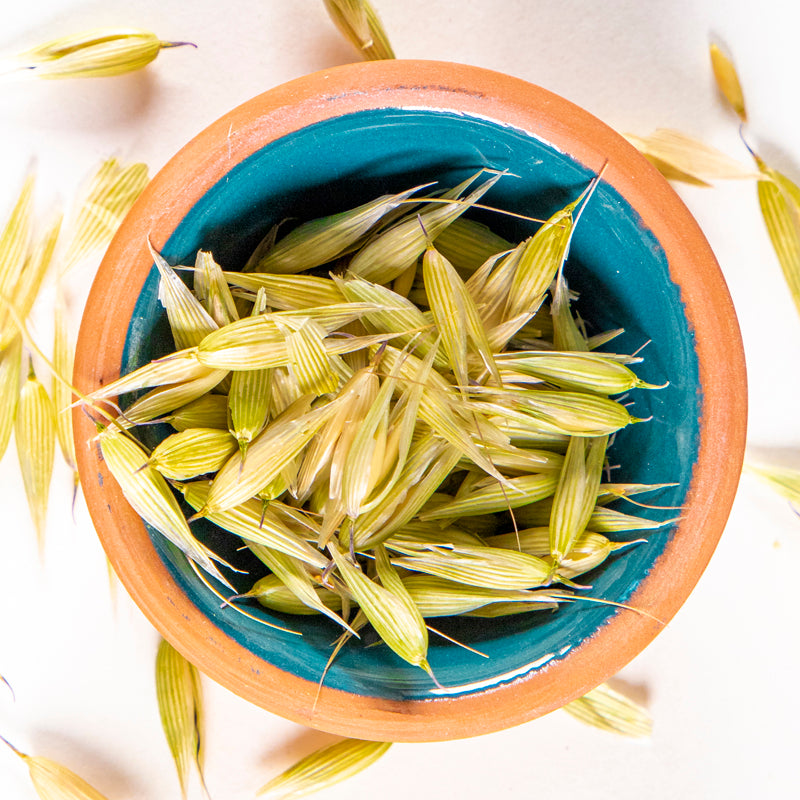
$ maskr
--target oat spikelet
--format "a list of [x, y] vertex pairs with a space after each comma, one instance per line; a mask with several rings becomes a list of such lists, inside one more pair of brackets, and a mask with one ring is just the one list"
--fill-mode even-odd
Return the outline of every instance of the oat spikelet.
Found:
[[800, 470], [794, 468], [746, 463], [744, 467], [745, 471], [755, 476], [776, 492], [794, 504], [800, 504]]
[[395, 55], [382, 24], [369, 0], [323, 0], [329, 15], [340, 31], [362, 54], [368, 60], [394, 59]]
[[33, 785], [37, 793], [42, 800], [107, 800], [106, 796], [101, 793], [76, 774], [60, 764], [45, 757], [30, 756], [20, 751], [4, 738], [0, 737], [2, 741], [12, 749], [25, 763], [28, 768]]
[[159, 644], [156, 658], [155, 669], [156, 692], [162, 726], [170, 751], [174, 760], [183, 798], [187, 797], [190, 770], [195, 767], [204, 788], [203, 771], [203, 727], [202, 694], [199, 674], [196, 668], [190, 663], [167, 642], [162, 639]]
[[[73, 397], [68, 385], [60, 380], [54, 379], [51, 390], [55, 415], [57, 437], [64, 460], [73, 471], [76, 484], [78, 480], [73, 436], [71, 408]], [[63, 377], [66, 382], [72, 381], [74, 355], [74, 351], [69, 341], [63, 297], [59, 291], [55, 308], [55, 326], [53, 356], [53, 365], [57, 374]]]
[[148, 240], [150, 252], [160, 275], [159, 290], [159, 300], [166, 310], [175, 345], [181, 350], [197, 346], [209, 334], [219, 329], [218, 325], [168, 262], [153, 247]]
[[564, 710], [584, 723], [615, 733], [632, 737], [649, 737], [652, 731], [652, 719], [645, 709], [604, 683], [582, 697], [565, 705]]
[[215, 429], [194, 428], [194, 429], [176, 433], [164, 438], [153, 451], [149, 463], [168, 479], [180, 481], [185, 480], [218, 470], [225, 462], [236, 448], [236, 439], [227, 431]]
[[187, 45], [196, 46], [188, 42], [172, 42], [160, 40], [155, 34], [141, 30], [125, 28], [101, 28], [57, 38], [19, 54], [15, 59], [16, 67], [13, 74], [19, 76], [31, 75], [35, 77], [48, 79], [102, 77], [115, 76], [143, 68], [156, 58], [161, 49]]
[[21, 390], [15, 424], [15, 437], [20, 467], [31, 516], [35, 527], [40, 550], [43, 551], [50, 482], [54, 462], [56, 437], [55, 418], [52, 402], [45, 388], [35, 375], [32, 365], [29, 361], [28, 377]]
[[353, 739], [346, 739], [318, 750], [300, 760], [286, 771], [269, 782], [258, 791], [256, 796], [269, 800], [293, 800], [328, 788], [339, 782], [351, 777], [369, 766], [380, 758], [392, 744], [388, 742], [376, 742]]
[[709, 49], [713, 72], [719, 89], [731, 107], [743, 122], [747, 123], [747, 116], [742, 88], [735, 68], [732, 61], [717, 44], [712, 42]]
[[423, 255], [423, 279], [434, 319], [458, 385], [465, 391], [469, 383], [468, 348], [474, 349], [497, 384], [502, 382], [489, 344], [484, 326], [474, 302], [452, 264], [430, 244]]
[[149, 181], [147, 166], [141, 162], [124, 166], [115, 158], [109, 158], [103, 162], [91, 179], [71, 227], [73, 232], [64, 259], [62, 275], [80, 262], [109, 243], [125, 215]]
[[192, 560], [227, 587], [228, 583], [213, 563], [212, 559], [225, 563], [194, 537], [172, 491], [164, 478], [149, 463], [148, 455], [139, 444], [115, 428], [109, 427], [99, 435], [100, 448], [104, 461], [119, 485], [126, 499], [143, 520], [157, 530]]
[[395, 279], [411, 267], [424, 252], [430, 239], [434, 239], [451, 223], [477, 202], [502, 177], [503, 173], [493, 173], [465, 197], [461, 197], [472, 182], [482, 175], [482, 170], [442, 195], [441, 202], [433, 203], [416, 215], [406, 216], [373, 238], [356, 253], [349, 265], [351, 272], [366, 280], [378, 283], [386, 283]]
[[501, 603], [524, 604], [529, 611], [532, 604], [536, 604], [538, 608], [555, 608], [559, 599], [563, 598], [563, 593], [558, 593], [556, 598], [546, 590], [517, 590], [499, 589], [471, 586], [423, 574], [413, 574], [404, 578], [403, 582], [415, 604], [425, 618], [458, 615], [464, 614], [492, 604]]
[[345, 584], [362, 610], [385, 644], [403, 660], [430, 673], [430, 668], [427, 661], [428, 637], [424, 621], [405, 590], [400, 593], [372, 580], [345, 555], [340, 552], [335, 542], [330, 541], [328, 547]]
[[[0, 235], [0, 295], [18, 302], [16, 291], [20, 277], [25, 267], [31, 239], [33, 195], [35, 179], [30, 174], [26, 179], [15, 204]], [[3, 303], [0, 307], [0, 351], [17, 335], [17, 329], [8, 315]]]
[[0, 460], [5, 453], [15, 421], [20, 389], [21, 354], [22, 350], [21, 337], [17, 335], [0, 353]]
[[250, 544], [250, 549], [271, 571], [301, 603], [336, 622], [352, 634], [358, 636], [357, 632], [350, 627], [341, 617], [325, 604], [316, 590], [317, 586], [303, 563], [279, 551], [256, 544]]
[[194, 292], [198, 299], [209, 314], [220, 327], [236, 320], [239, 316], [234, 299], [224, 273], [210, 252], [199, 250], [196, 257], [194, 272]]
[[758, 177], [758, 173], [735, 160], [719, 150], [679, 131], [668, 129], [657, 129], [654, 133], [644, 137], [626, 133], [625, 138], [647, 157], [666, 178], [706, 186], [712, 181], [726, 179], [752, 179]]
[[543, 586], [550, 581], [553, 571], [551, 565], [544, 560], [532, 555], [514, 550], [478, 546], [458, 545], [451, 548], [434, 549], [422, 551], [397, 545], [391, 548], [406, 554], [392, 559], [392, 564], [414, 571], [477, 587], [511, 590]]
[[757, 184], [759, 202], [764, 222], [796, 307], [800, 313], [800, 188], [781, 173], [771, 168], [756, 155], [757, 166], [764, 177]]
[[608, 439], [607, 435], [594, 438], [572, 437], [569, 444], [557, 487], [554, 493], [550, 522], [550, 551], [557, 564], [570, 551], [577, 538], [584, 532], [595, 506], [600, 484]]
[[355, 208], [301, 224], [273, 245], [262, 255], [260, 245], [254, 255], [261, 258], [252, 258], [245, 267], [245, 272], [251, 271], [276, 274], [290, 274], [304, 271], [330, 262], [351, 249], [354, 244], [388, 214], [424, 186], [418, 186], [395, 195], [384, 195]]

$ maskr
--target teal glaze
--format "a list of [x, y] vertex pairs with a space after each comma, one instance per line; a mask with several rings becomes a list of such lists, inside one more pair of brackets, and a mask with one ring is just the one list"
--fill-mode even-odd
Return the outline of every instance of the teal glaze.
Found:
[[[548, 215], [576, 197], [594, 177], [590, 171], [573, 159], [527, 133], [493, 122], [446, 111], [382, 109], [349, 114], [315, 124], [268, 145], [238, 165], [197, 203], [168, 240], [163, 253], [172, 264], [192, 264], [198, 248], [210, 249], [227, 270], [239, 268], [268, 227], [286, 217], [309, 218], [349, 208], [376, 196], [433, 180], [451, 186], [483, 167], [510, 170], [516, 177], [502, 178], [483, 202], [523, 214]], [[595, 331], [624, 326], [627, 332], [613, 343], [613, 349], [629, 353], [649, 341], [639, 373], [646, 381], [670, 384], [659, 392], [632, 391], [632, 414], [653, 420], [630, 427], [617, 436], [611, 461], [624, 464], [613, 480], [660, 483], [678, 481], [679, 487], [660, 492], [653, 502], [677, 507], [683, 502], [697, 455], [701, 396], [694, 342], [662, 248], [623, 198], [602, 180], [577, 226], [566, 271], [571, 287], [581, 292], [578, 308]], [[430, 663], [446, 694], [463, 694], [508, 681], [563, 655], [595, 632], [615, 612], [611, 607], [577, 602], [554, 613], [536, 613], [495, 620], [439, 619], [435, 626], [490, 656], [486, 660], [431, 635]], [[223, 632], [268, 662], [316, 683], [339, 629], [326, 619], [288, 618], [251, 608], [264, 618], [303, 631], [303, 638], [274, 631], [225, 608], [200, 582], [173, 547], [152, 531], [154, 546], [188, 596]], [[328, 674], [325, 685], [360, 694], [399, 699], [431, 697], [432, 683], [422, 671], [406, 665], [384, 646], [366, 648], [357, 643], [344, 649]], [[590, 576], [593, 597], [625, 603], [649, 571], [670, 537], [670, 530], [653, 533], [648, 544], [625, 550]], [[131, 320], [122, 367], [124, 372], [173, 347], [157, 299], [157, 274], [154, 267]], [[192, 524], [197, 534], [239, 566], [253, 566], [236, 551], [236, 540], [202, 522]], [[519, 239], [535, 230], [536, 225], [495, 215], [484, 217], [498, 232]], [[143, 434], [151, 445], [165, 431], [146, 427]], [[244, 589], [240, 575], [231, 579]]]

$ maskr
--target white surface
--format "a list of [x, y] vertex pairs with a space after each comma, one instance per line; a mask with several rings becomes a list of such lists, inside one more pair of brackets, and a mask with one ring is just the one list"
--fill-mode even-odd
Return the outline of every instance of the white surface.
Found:
[[[800, 605], [795, 581], [800, 567], [800, 521], [781, 499], [745, 477], [719, 549], [691, 598], [655, 642], [619, 676], [646, 698], [656, 723], [651, 741], [630, 741], [584, 727], [561, 712], [506, 732], [455, 743], [396, 746], [372, 769], [323, 795], [328, 798], [433, 798], [592, 797], [618, 800], [796, 797], [800, 707], [798, 691]], [[714, 90], [706, 49], [711, 32], [728, 44], [740, 69], [751, 117], [749, 141], [794, 179], [800, 179], [800, 105], [798, 98], [800, 6], [787, 0], [626, 0], [539, 0], [375, 0], [399, 56], [460, 61], [507, 72], [542, 85], [585, 107], [618, 130], [645, 134], [659, 125], [682, 129], [746, 161], [734, 117], [722, 106]], [[109, 154], [147, 162], [153, 172], [196, 133], [233, 106], [289, 78], [354, 59], [316, 0], [78, 2], [69, 0], [1, 4], [0, 51], [9, 54], [53, 36], [106, 24], [140, 26], [168, 39], [194, 40], [199, 48], [165, 51], [146, 72], [107, 81], [0, 84], [0, 206], [4, 216], [31, 161], [37, 165], [41, 211], [70, 198], [84, 176]], [[104, 560], [82, 500], [70, 519], [70, 476], [59, 461], [54, 477], [45, 562], [39, 561], [12, 446], [0, 465], [3, 530], [0, 588], [0, 671], [15, 687], [16, 701], [0, 686], [0, 733], [28, 752], [52, 757], [80, 773], [113, 800], [163, 800], [180, 794], [159, 724], [152, 677], [157, 636], [123, 591], [111, 602]], [[721, 184], [712, 190], [678, 188], [712, 244], [727, 280], [741, 321], [750, 375], [750, 445], [799, 452], [800, 325], [761, 223], [752, 184]], [[303, 729], [255, 708], [206, 679], [208, 785], [215, 800], [243, 800], [293, 760], [334, 737]], [[29, 800], [35, 797], [22, 762], [0, 747], [0, 799]], [[49, 343], [51, 291], [44, 292], [35, 324], [40, 341]], [[89, 270], [70, 289], [75, 326], [91, 275]]]

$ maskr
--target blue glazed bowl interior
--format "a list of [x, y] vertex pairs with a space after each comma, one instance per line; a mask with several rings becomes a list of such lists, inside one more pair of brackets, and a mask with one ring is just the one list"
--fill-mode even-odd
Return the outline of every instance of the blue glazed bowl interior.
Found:
[[[353, 207], [379, 195], [431, 181], [450, 187], [484, 167], [513, 172], [499, 181], [482, 203], [543, 219], [579, 195], [595, 175], [558, 149], [523, 131], [480, 118], [440, 111], [384, 109], [353, 113], [317, 123], [267, 145], [234, 168], [192, 207], [162, 251], [171, 264], [193, 264], [197, 249], [210, 250], [225, 269], [239, 269], [269, 227], [287, 217], [307, 219]], [[651, 497], [661, 506], [682, 505], [697, 455], [700, 391], [693, 335], [684, 316], [679, 290], [670, 279], [665, 252], [628, 203], [602, 179], [578, 222], [565, 271], [570, 287], [580, 293], [577, 307], [593, 333], [622, 326], [626, 332], [605, 349], [629, 353], [648, 343], [636, 372], [646, 381], [670, 386], [657, 391], [635, 390], [628, 399], [634, 416], [652, 420], [629, 427], [617, 435], [610, 452], [615, 481], [679, 484]], [[486, 659], [431, 635], [429, 661], [444, 690], [436, 689], [427, 674], [404, 663], [385, 647], [353, 642], [341, 652], [327, 676], [326, 685], [358, 694], [397, 700], [469, 693], [506, 682], [560, 658], [598, 630], [616, 611], [610, 606], [578, 601], [553, 612], [536, 612], [492, 620], [437, 619], [434, 626], [488, 655]], [[196, 577], [181, 555], [155, 531], [149, 531], [159, 555], [192, 602], [226, 634], [268, 662], [315, 683], [319, 680], [340, 629], [326, 619], [287, 617], [256, 607], [248, 609], [256, 616], [303, 632], [301, 637], [274, 631], [225, 607]], [[586, 577], [590, 597], [626, 603], [661, 554], [672, 532], [669, 527], [650, 533], [647, 543], [622, 551]], [[157, 299], [158, 277], [154, 267], [139, 299], [129, 327], [122, 368], [123, 374], [174, 348], [163, 310]], [[197, 535], [233, 563], [257, 570], [257, 563], [238, 551], [240, 540], [201, 521], [192, 524]], [[535, 231], [536, 224], [484, 211], [480, 219], [508, 238], [518, 241]], [[150, 447], [170, 432], [166, 427], [143, 428], [142, 438]], [[630, 512], [662, 520], [669, 512], [637, 509]], [[245, 592], [253, 580], [232, 574], [232, 582]]]

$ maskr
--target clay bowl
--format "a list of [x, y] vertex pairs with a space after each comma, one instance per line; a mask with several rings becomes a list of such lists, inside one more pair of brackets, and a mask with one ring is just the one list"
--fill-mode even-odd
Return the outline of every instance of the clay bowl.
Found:
[[[745, 373], [740, 337], [730, 298], [714, 256], [693, 218], [659, 174], [616, 133], [584, 111], [545, 90], [505, 75], [456, 64], [400, 61], [352, 65], [310, 75], [274, 89], [235, 109], [192, 140], [156, 177], [126, 219], [102, 263], [87, 305], [78, 344], [76, 382], [87, 391], [173, 348], [157, 296], [157, 276], [146, 244], [148, 235], [172, 264], [192, 264], [198, 248], [209, 249], [226, 269], [237, 269], [270, 226], [285, 217], [308, 218], [349, 208], [383, 193], [435, 180], [450, 186], [483, 166], [509, 170], [519, 177], [498, 182], [484, 202], [513, 211], [547, 215], [575, 197], [601, 169], [602, 179], [578, 226], [567, 267], [570, 286], [580, 292], [579, 310], [595, 329], [626, 328], [613, 349], [628, 353], [650, 340], [639, 375], [652, 383], [671, 382], [665, 390], [633, 393], [636, 416], [653, 418], [616, 436], [611, 458], [623, 466], [615, 480], [679, 484], [654, 498], [659, 505], [682, 507], [680, 522], [651, 536], [648, 545], [627, 550], [591, 576], [592, 596], [640, 608], [644, 614], [588, 603], [567, 605], [555, 613], [519, 615], [495, 621], [441, 621], [446, 631], [490, 656], [484, 659], [432, 636], [430, 661], [443, 689], [436, 689], [422, 671], [406, 665], [384, 647], [346, 649], [333, 665], [314, 709], [317, 684], [338, 631], [333, 624], [307, 617], [289, 622], [303, 637], [279, 633], [222, 607], [175, 551], [133, 513], [94, 447], [85, 445], [96, 432], [83, 413], [75, 414], [81, 480], [94, 523], [113, 566], [130, 594], [161, 634], [209, 676], [249, 701], [290, 719], [341, 735], [396, 741], [445, 740], [496, 731], [542, 715], [583, 694], [618, 671], [651, 641], [686, 599], [709, 560], [730, 512], [743, 454], [745, 427]], [[498, 232], [521, 239], [533, 231], [529, 223], [496, 218]], [[200, 524], [195, 532], [233, 558], [230, 539]], [[256, 610], [263, 618], [286, 624], [281, 616]], [[148, 444], [166, 432], [147, 428]]]

